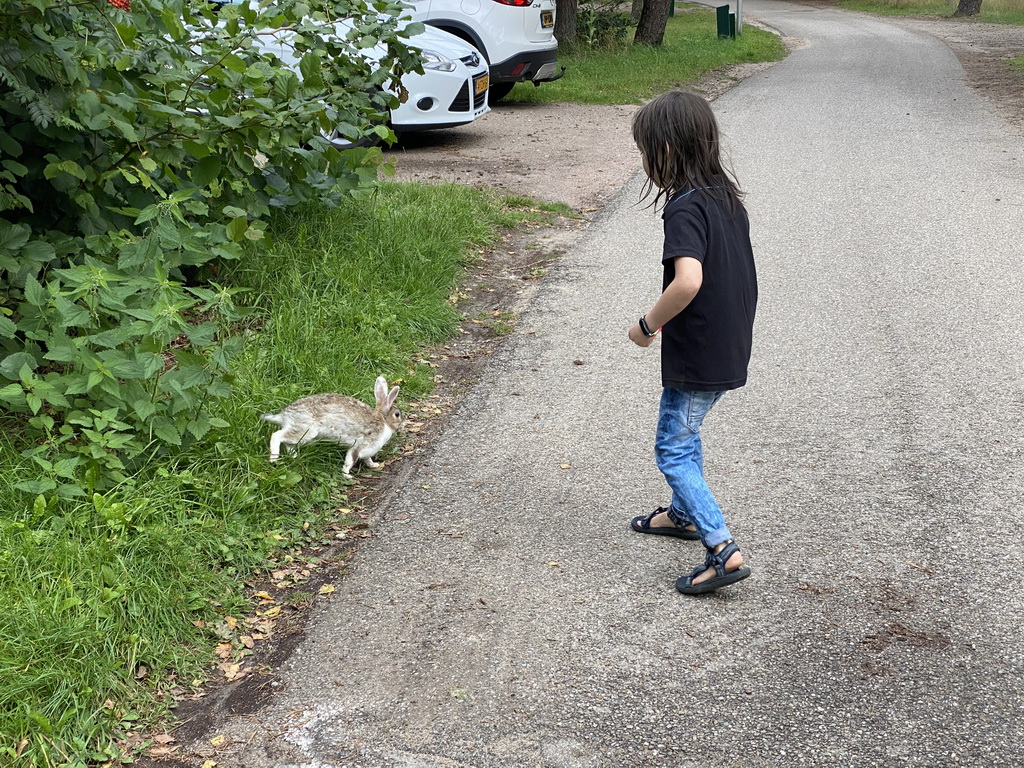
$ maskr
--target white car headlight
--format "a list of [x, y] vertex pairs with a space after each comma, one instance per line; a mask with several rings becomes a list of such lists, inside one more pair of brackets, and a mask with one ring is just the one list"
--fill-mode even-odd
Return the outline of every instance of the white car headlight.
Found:
[[421, 53], [424, 61], [423, 65], [425, 69], [436, 70], [446, 72], [454, 71], [456, 67], [456, 63], [452, 60], [438, 52], [426, 49], [422, 49]]

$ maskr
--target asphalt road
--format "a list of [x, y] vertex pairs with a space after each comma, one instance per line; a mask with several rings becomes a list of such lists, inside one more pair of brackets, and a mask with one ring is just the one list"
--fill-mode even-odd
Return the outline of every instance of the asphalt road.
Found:
[[762, 290], [749, 386], [724, 398], [706, 424], [707, 472], [754, 571], [752, 578], [704, 599], [678, 595], [672, 581], [703, 558], [695, 543], [633, 535], [626, 521], [668, 499], [650, 454], [659, 385], [657, 351], [632, 348], [625, 331], [659, 290], [660, 218], [636, 202], [640, 179], [634, 178], [555, 270], [518, 328], [405, 487], [390, 500], [376, 533], [283, 669], [279, 694], [258, 714], [222, 718], [211, 732], [226, 737], [213, 759], [222, 767], [619, 768], [626, 766], [1024, 766], [1022, 431], [1024, 427], [1024, 140], [964, 85], [956, 58], [942, 42], [880, 20], [764, 0], [746, 0], [745, 13], [807, 43], [782, 63], [746, 81], [714, 103], [751, 213]]

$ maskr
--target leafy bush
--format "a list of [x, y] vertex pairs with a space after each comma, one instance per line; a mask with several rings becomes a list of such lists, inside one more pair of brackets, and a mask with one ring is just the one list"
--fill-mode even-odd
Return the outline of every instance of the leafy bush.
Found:
[[591, 0], [580, 4], [578, 12], [578, 36], [575, 44], [582, 47], [612, 49], [620, 48], [626, 41], [630, 33], [636, 25], [628, 11], [621, 10], [621, 4], [614, 2], [601, 2]]
[[[242, 315], [236, 290], [217, 284], [218, 261], [238, 258], [242, 242], [261, 240], [269, 211], [312, 200], [336, 202], [376, 177], [379, 149], [338, 150], [323, 137], [336, 129], [349, 141], [389, 137], [382, 113], [398, 101], [382, 88], [406, 71], [419, 71], [420, 60], [398, 37], [398, 1], [326, 0], [314, 6], [300, 0], [280, 0], [227, 6], [173, 0], [9, 0], [0, 11], [0, 371], [0, 402], [9, 412], [5, 429], [18, 431], [39, 476], [19, 481], [22, 492], [73, 497], [112, 487], [149, 456], [181, 447], [226, 424], [212, 414], [211, 405], [230, 391], [229, 364], [241, 344], [219, 330]], [[255, 47], [254, 40], [284, 29], [301, 62], [298, 76]], [[377, 64], [362, 55], [378, 43], [386, 51]], [[353, 19], [350, 29], [327, 23], [343, 18]]]

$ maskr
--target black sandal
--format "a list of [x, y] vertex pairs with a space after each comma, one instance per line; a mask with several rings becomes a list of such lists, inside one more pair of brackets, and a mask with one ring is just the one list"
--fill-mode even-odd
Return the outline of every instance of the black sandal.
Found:
[[[676, 587], [679, 592], [689, 595], [704, 594], [746, 578], [752, 573], [748, 567], [741, 567], [735, 570], [727, 572], [724, 567], [731, 556], [741, 550], [735, 542], [731, 541], [718, 553], [708, 550], [705, 563], [695, 568], [690, 575], [679, 578], [676, 582]], [[716, 576], [695, 585], [692, 580], [709, 568], [714, 568]]]
[[684, 528], [680, 528], [674, 524], [670, 527], [664, 526], [652, 528], [651, 523], [654, 517], [663, 512], [668, 511], [663, 507], [659, 507], [648, 515], [644, 516], [643, 515], [633, 518], [630, 523], [632, 530], [639, 533], [674, 537], [689, 540], [699, 540], [701, 535], [695, 530], [691, 531]]

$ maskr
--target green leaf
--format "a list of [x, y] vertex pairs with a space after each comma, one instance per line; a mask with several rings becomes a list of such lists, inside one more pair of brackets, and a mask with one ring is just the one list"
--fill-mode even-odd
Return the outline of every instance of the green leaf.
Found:
[[61, 318], [61, 327], [65, 328], [70, 327], [87, 327], [92, 325], [92, 317], [88, 309], [70, 300], [63, 296], [56, 296], [56, 306]]
[[0, 363], [0, 375], [10, 380], [19, 380], [22, 367], [27, 365], [30, 370], [34, 370], [38, 367], [38, 363], [34, 356], [26, 352], [17, 352], [4, 358]]
[[304, 55], [299, 63], [299, 69], [305, 86], [309, 88], [322, 88], [323, 82], [320, 57], [314, 53], [311, 52]]
[[154, 430], [154, 432], [163, 442], [178, 446], [182, 445], [181, 434], [173, 423], [165, 420], [158, 424]]
[[[22, 481], [15, 483], [14, 487], [17, 489], [33, 495], [45, 494], [57, 488], [57, 484], [54, 480], [47, 478], [36, 478], [38, 479]], [[37, 715], [41, 726], [45, 721], [44, 731], [49, 727], [49, 722], [42, 715]], [[38, 713], [32, 713], [33, 716]]]
[[234, 54], [229, 54], [221, 59], [221, 64], [229, 70], [239, 74], [244, 74], [247, 68], [246, 62], [238, 56]]
[[142, 421], [148, 420], [157, 410], [157, 406], [148, 398], [140, 398], [132, 404], [133, 410], [138, 418]]
[[20, 383], [12, 383], [0, 388], [0, 400], [14, 405], [21, 406], [26, 404], [26, 400], [24, 390]]
[[54, 337], [49, 340], [47, 344], [47, 352], [43, 355], [44, 359], [59, 362], [71, 363], [78, 362], [81, 352], [71, 339], [65, 335], [61, 337]]
[[191, 176], [193, 183], [200, 187], [205, 187], [211, 182], [219, 177], [221, 170], [221, 161], [219, 157], [215, 155], [209, 155], [196, 163], [191, 172]]
[[227, 233], [231, 241], [238, 242], [243, 240], [248, 226], [248, 222], [247, 217], [239, 216], [231, 221], [227, 226]]
[[186, 427], [188, 432], [192, 434], [197, 439], [201, 440], [211, 429], [211, 424], [206, 420], [195, 419], [189, 422]]
[[36, 279], [33, 275], [29, 275], [26, 280], [25, 287], [25, 297], [27, 302], [34, 307], [45, 308], [49, 303], [49, 294]]
[[17, 331], [17, 327], [14, 322], [5, 316], [0, 315], [0, 336], [7, 338], [14, 338]]
[[40, 240], [35, 240], [25, 244], [19, 251], [20, 258], [43, 263], [53, 260], [56, 256], [56, 252], [50, 243]]
[[0, 219], [0, 248], [9, 250], [16, 251], [23, 247], [28, 241], [31, 235], [31, 229], [25, 225], [19, 224], [12, 224], [4, 220]]
[[144, 223], [149, 221], [156, 217], [161, 211], [161, 204], [154, 204], [148, 206], [141, 211], [134, 222], [136, 225]]

